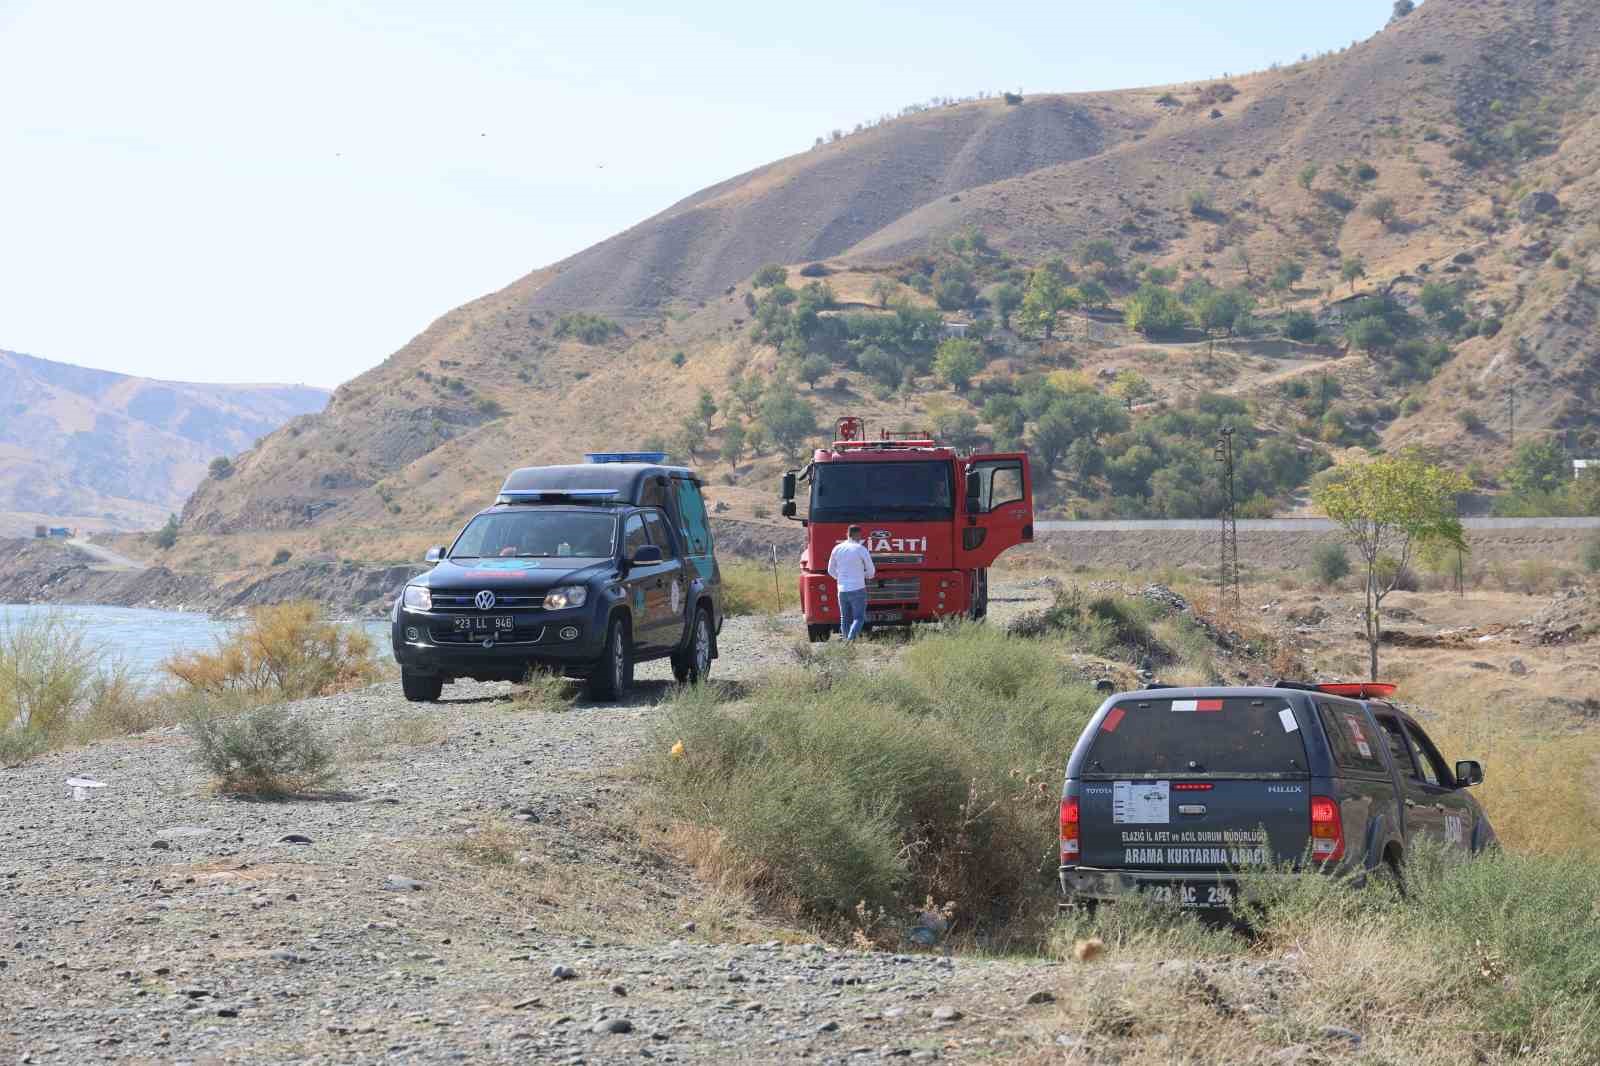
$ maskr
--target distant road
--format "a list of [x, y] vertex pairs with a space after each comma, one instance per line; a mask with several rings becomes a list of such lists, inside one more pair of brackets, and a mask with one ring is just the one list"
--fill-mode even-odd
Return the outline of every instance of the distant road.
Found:
[[66, 543], [93, 558], [97, 564], [93, 569], [117, 571], [140, 571], [148, 568], [146, 564], [99, 545], [94, 544], [86, 539], [69, 539]]
[[[1040, 521], [1035, 523], [1035, 531], [1041, 533], [1102, 532], [1164, 532], [1188, 530], [1215, 530], [1218, 525], [1218, 519], [1185, 519], [1181, 520]], [[1463, 518], [1462, 523], [1467, 530], [1523, 530], [1600, 529], [1600, 517], [1547, 517], [1543, 518]], [[1237, 525], [1239, 532], [1295, 532], [1318, 533], [1338, 530], [1337, 525], [1326, 518], [1285, 518], [1281, 519], [1239, 519]]]

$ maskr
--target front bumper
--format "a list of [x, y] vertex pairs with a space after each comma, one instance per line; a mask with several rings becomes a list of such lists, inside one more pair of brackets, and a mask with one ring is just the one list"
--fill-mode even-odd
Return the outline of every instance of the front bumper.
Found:
[[[969, 609], [967, 572], [952, 570], [880, 570], [868, 584], [868, 622], [928, 622], [964, 615]], [[808, 571], [801, 574], [800, 587], [803, 614], [807, 623], [839, 623], [837, 583], [825, 573]]]
[[395, 610], [392, 626], [392, 643], [395, 660], [404, 668], [420, 674], [482, 679], [520, 679], [532, 667], [585, 668], [601, 659], [606, 633], [588, 606], [554, 611], [512, 611], [517, 626], [509, 635], [499, 634], [488, 640], [474, 635], [456, 636], [456, 620], [470, 616], [455, 612], [416, 611], [400, 607]]

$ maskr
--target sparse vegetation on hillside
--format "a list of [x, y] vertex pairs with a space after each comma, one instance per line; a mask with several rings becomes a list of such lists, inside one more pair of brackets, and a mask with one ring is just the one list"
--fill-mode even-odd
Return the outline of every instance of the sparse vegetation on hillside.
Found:
[[603, 317], [583, 312], [577, 312], [559, 317], [553, 330], [553, 335], [558, 338], [571, 338], [589, 345], [599, 345], [623, 333], [622, 327], [615, 322]]

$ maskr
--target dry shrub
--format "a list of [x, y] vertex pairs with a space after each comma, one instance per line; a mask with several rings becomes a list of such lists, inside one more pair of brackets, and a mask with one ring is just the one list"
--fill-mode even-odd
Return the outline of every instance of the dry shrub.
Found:
[[514, 687], [506, 707], [515, 711], [541, 710], [546, 711], [569, 710], [579, 688], [561, 675], [547, 671], [533, 670], [528, 673], [521, 682]]
[[334, 772], [333, 750], [310, 719], [278, 703], [232, 714], [191, 713], [185, 720], [185, 730], [196, 743], [196, 759], [216, 777], [217, 788], [224, 793], [275, 796], [295, 794], [327, 784]]
[[720, 564], [724, 613], [729, 616], [756, 614], [775, 614], [784, 608], [798, 607], [798, 592], [791, 573], [781, 570], [775, 583], [771, 566], [749, 561], [734, 561]]
[[358, 628], [323, 620], [315, 603], [301, 602], [255, 608], [242, 628], [219, 642], [215, 651], [177, 655], [163, 664], [163, 669], [191, 689], [215, 695], [227, 693], [256, 697], [296, 699], [334, 693], [371, 683], [380, 676], [371, 639]]
[[340, 736], [336, 746], [340, 756], [346, 762], [379, 760], [395, 748], [413, 748], [437, 745], [446, 740], [446, 730], [436, 715], [419, 712], [399, 715], [361, 723], [352, 727]]

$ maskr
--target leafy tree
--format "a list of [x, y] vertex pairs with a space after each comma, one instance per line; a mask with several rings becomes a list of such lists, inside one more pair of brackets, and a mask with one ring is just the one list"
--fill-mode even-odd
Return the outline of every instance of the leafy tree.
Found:
[[1270, 288], [1279, 296], [1280, 300], [1290, 292], [1295, 284], [1303, 278], [1305, 270], [1303, 264], [1296, 260], [1283, 260], [1275, 267], [1269, 283]]
[[764, 426], [759, 423], [754, 423], [745, 430], [745, 441], [752, 455], [760, 456], [768, 444], [768, 436]]
[[698, 394], [694, 416], [708, 433], [711, 429], [714, 416], [719, 409], [709, 389], [701, 386]]
[[1356, 280], [1367, 276], [1366, 266], [1363, 258], [1359, 255], [1345, 258], [1341, 265], [1341, 278], [1350, 284], [1352, 294], [1354, 293]]
[[1108, 391], [1115, 398], [1129, 408], [1153, 398], [1154, 390], [1147, 380], [1132, 369], [1123, 369], [1116, 377]]
[[994, 306], [1003, 327], [1010, 328], [1010, 316], [1022, 305], [1024, 298], [1024, 291], [1018, 286], [1008, 282], [999, 286], [995, 292], [994, 299]]
[[1373, 315], [1356, 319], [1346, 327], [1346, 336], [1351, 348], [1365, 352], [1370, 356], [1393, 347], [1396, 337], [1384, 317]]
[[815, 412], [810, 403], [799, 396], [787, 382], [778, 382], [770, 389], [761, 405], [760, 422], [766, 434], [789, 459], [799, 458], [807, 439], [816, 432], [817, 426]]
[[996, 440], [1014, 441], [1021, 438], [1025, 425], [1025, 416], [1017, 400], [1008, 396], [993, 396], [986, 401], [982, 410], [982, 419], [992, 427]]
[[1318, 328], [1315, 316], [1307, 312], [1301, 311], [1295, 311], [1288, 315], [1285, 322], [1285, 332], [1288, 337], [1295, 340], [1304, 342], [1313, 340], [1317, 336]]
[[828, 358], [819, 354], [812, 354], [805, 357], [801, 362], [798, 369], [799, 377], [814, 391], [817, 382], [830, 370], [832, 364]]
[[938, 439], [958, 449], [969, 450], [974, 448], [983, 441], [978, 429], [977, 419], [969, 411], [940, 411], [934, 418], [934, 426]]
[[746, 418], [753, 418], [757, 412], [764, 389], [764, 384], [761, 378], [754, 373], [746, 373], [735, 379], [730, 386], [733, 399]]
[[1124, 314], [1127, 327], [1146, 336], [1157, 336], [1173, 334], [1183, 329], [1189, 322], [1188, 313], [1177, 296], [1170, 290], [1161, 286], [1147, 283], [1140, 288], [1136, 294], [1126, 302]]
[[752, 288], [769, 288], [780, 285], [785, 284], [787, 280], [787, 270], [779, 264], [768, 264], [759, 269], [752, 280]]
[[1460, 287], [1452, 283], [1431, 281], [1424, 285], [1419, 298], [1419, 303], [1425, 313], [1436, 318], [1459, 306], [1461, 299]]
[[902, 379], [903, 368], [900, 359], [874, 344], [861, 353], [857, 359], [858, 368], [871, 379], [889, 389], [896, 387]]
[[887, 308], [890, 301], [895, 297], [897, 290], [895, 283], [889, 279], [880, 277], [875, 279], [871, 288], [871, 296], [877, 301], [880, 308]]
[[1311, 190], [1320, 169], [1319, 165], [1313, 162], [1302, 168], [1298, 175], [1297, 179], [1301, 187], [1307, 191]]
[[1378, 196], [1368, 200], [1363, 209], [1368, 216], [1377, 220], [1386, 227], [1392, 227], [1397, 219], [1397, 206], [1395, 200], [1388, 196]]
[[1085, 266], [1098, 264], [1108, 269], [1115, 270], [1121, 267], [1122, 261], [1114, 243], [1110, 239], [1100, 238], [1085, 242], [1079, 252], [1079, 262]]
[[940, 266], [934, 277], [934, 291], [935, 301], [942, 310], [957, 310], [971, 306], [977, 295], [972, 269], [961, 262], [948, 262]]
[[1553, 493], [1564, 488], [1570, 479], [1567, 460], [1561, 449], [1549, 440], [1527, 440], [1517, 447], [1505, 472], [1506, 483], [1514, 493], [1525, 496], [1537, 493]]
[[223, 480], [229, 477], [234, 472], [231, 460], [225, 456], [219, 456], [211, 461], [208, 468], [209, 477], [216, 480]]
[[1103, 433], [1118, 432], [1128, 426], [1127, 415], [1116, 402], [1090, 389], [1082, 389], [1061, 395], [1053, 401], [1034, 426], [1033, 444], [1047, 470], [1055, 471], [1074, 442], [1081, 438], [1096, 439]]
[[1058, 313], [1076, 306], [1077, 297], [1068, 286], [1063, 270], [1052, 264], [1046, 264], [1035, 269], [1031, 274], [1028, 288], [1019, 313], [1020, 325], [1029, 334], [1041, 335], [1046, 341], [1052, 337]]
[[1086, 488], [1090, 480], [1100, 474], [1105, 469], [1105, 454], [1092, 437], [1080, 437], [1072, 442], [1062, 460], [1063, 470], [1081, 490]]
[[705, 424], [694, 414], [683, 418], [674, 441], [676, 448], [693, 459], [706, 441], [707, 433]]
[[1195, 311], [1200, 325], [1207, 333], [1224, 332], [1230, 336], [1236, 334], [1254, 309], [1254, 297], [1246, 290], [1237, 287], [1224, 290], [1213, 290], [1201, 298]]
[[934, 362], [934, 372], [958, 392], [965, 392], [970, 385], [972, 377], [982, 369], [983, 361], [979, 345], [974, 341], [961, 338], [950, 338], [941, 343], [937, 351]]
[[1097, 310], [1104, 309], [1110, 300], [1110, 294], [1106, 287], [1099, 280], [1092, 278], [1085, 278], [1076, 285], [1077, 293], [1083, 304]]
[[163, 527], [153, 535], [153, 541], [156, 547], [162, 550], [168, 550], [176, 544], [179, 532], [179, 523], [176, 514], [169, 514], [169, 518]]
[[1435, 466], [1412, 454], [1384, 456], [1367, 463], [1342, 467], [1312, 491], [1315, 504], [1344, 530], [1365, 564], [1365, 624], [1371, 679], [1377, 681], [1382, 603], [1409, 566], [1414, 548], [1423, 541], [1433, 541], [1461, 551], [1467, 550], [1464, 532], [1456, 511], [1456, 498], [1470, 488], [1470, 483], [1458, 473]]
[[723, 460], [731, 464], [737, 464], [742, 457], [746, 443], [746, 435], [745, 430], [741, 422], [735, 419], [729, 419], [725, 425], [720, 453]]
[[1392, 17], [1391, 21], [1396, 21], [1412, 14], [1415, 9], [1415, 5], [1414, 0], [1394, 0], [1392, 11]]

